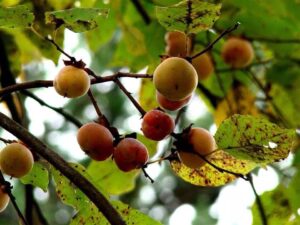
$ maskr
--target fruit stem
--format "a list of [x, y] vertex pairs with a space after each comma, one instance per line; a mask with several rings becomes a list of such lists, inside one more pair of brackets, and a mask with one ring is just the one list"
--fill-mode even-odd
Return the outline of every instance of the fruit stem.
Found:
[[154, 183], [154, 181], [149, 175], [146, 171], [145, 168], [146, 168], [148, 164], [145, 165], [141, 168], [145, 176], [145, 177], [149, 179], [151, 183]]
[[72, 63], [76, 63], [77, 62], [75, 58], [76, 57], [71, 56], [62, 49], [53, 39], [47, 36], [46, 35], [45, 40], [46, 40], [50, 42], [51, 44], [55, 46], [57, 50], [67, 57], [69, 58]]
[[130, 100], [140, 113], [141, 113], [142, 117], [146, 114], [146, 112], [141, 106], [133, 97], [129, 91], [128, 93], [128, 91], [120, 81], [117, 76], [113, 81], [116, 83], [123, 92]]

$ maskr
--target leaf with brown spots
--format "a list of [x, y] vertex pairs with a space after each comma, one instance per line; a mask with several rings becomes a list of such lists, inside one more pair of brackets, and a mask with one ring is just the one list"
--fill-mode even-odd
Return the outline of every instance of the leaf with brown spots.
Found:
[[214, 4], [198, 0], [186, 0], [180, 2], [177, 4], [167, 7], [156, 7], [156, 14], [159, 22], [163, 26], [169, 31], [178, 30], [187, 33], [187, 34], [192, 33], [197, 33], [211, 28], [216, 20], [219, 18], [220, 14], [221, 4]]
[[[73, 184], [73, 183], [57, 170], [52, 167], [51, 170], [54, 180], [56, 184], [56, 191], [58, 196], [64, 204], [70, 205], [71, 206], [78, 210], [80, 210], [91, 207], [93, 204], [81, 190]], [[95, 183], [86, 171], [85, 167], [79, 164], [71, 163], [70, 162], [70, 166], [71, 166], [84, 176], [96, 187]], [[102, 189], [101, 191], [103, 193], [104, 193]], [[99, 186], [98, 189], [100, 189]]]
[[29, 5], [19, 5], [17, 6], [4, 8], [0, 8], [0, 27], [13, 28], [26, 28], [31, 27], [32, 24], [34, 20], [34, 15]]
[[98, 18], [106, 18], [108, 14], [108, 10], [106, 9], [92, 8], [73, 8], [69, 9], [49, 12], [47, 12], [45, 14], [46, 19], [46, 23], [50, 24], [54, 24], [57, 28], [63, 26], [73, 31], [74, 32], [82, 32], [94, 29], [98, 27], [98, 22], [99, 24]]
[[[91, 175], [89, 176], [93, 177], [96, 183], [110, 194], [117, 195], [123, 194], [128, 192], [135, 188], [135, 181], [137, 177], [140, 172], [139, 170], [135, 170], [130, 172], [125, 173], [118, 168], [113, 160], [109, 159], [108, 160], [102, 161], [92, 161], [89, 165], [87, 169], [87, 172]], [[98, 172], [101, 171], [101, 173]]]
[[237, 158], [249, 160], [259, 164], [264, 165], [286, 158], [294, 146], [296, 138], [296, 131], [293, 129], [284, 129], [262, 118], [258, 118], [248, 115], [239, 115], [237, 114], [223, 121], [216, 132], [215, 139], [219, 149], [222, 149]]
[[[131, 225], [160, 225], [162, 224], [157, 221], [156, 221], [148, 216], [137, 210], [130, 207], [130, 206], [123, 203], [119, 201], [111, 201], [112, 204], [120, 214], [121, 216], [124, 220], [126, 224]], [[90, 205], [90, 206], [84, 209], [83, 209], [72, 218], [70, 225], [79, 225], [83, 224], [88, 225], [110, 225], [110, 224], [103, 215], [94, 205]]]
[[[184, 180], [192, 184], [199, 186], [219, 186], [224, 185], [238, 178], [234, 175], [233, 175], [226, 172], [222, 172], [207, 163], [198, 169], [192, 169], [186, 166], [182, 163], [176, 160], [171, 161], [171, 166], [174, 172], [180, 177]], [[221, 150], [215, 152], [209, 157], [209, 161], [213, 164], [222, 169], [241, 174], [245, 175], [255, 168], [257, 165], [250, 161], [244, 160], [240, 160], [233, 157], [227, 153]]]

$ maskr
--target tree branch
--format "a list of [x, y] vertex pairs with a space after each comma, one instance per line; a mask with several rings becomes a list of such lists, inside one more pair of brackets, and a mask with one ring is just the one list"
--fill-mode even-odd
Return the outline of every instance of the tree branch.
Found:
[[[36, 80], [34, 81], [30, 81], [16, 84], [8, 86], [4, 88], [0, 89], [0, 97], [2, 97], [5, 95], [18, 91], [30, 89], [35, 88], [39, 88], [43, 87], [47, 88], [49, 87], [53, 87], [53, 81], [51, 80]], [[111, 75], [103, 77], [99, 76], [95, 76], [98, 78], [94, 78], [91, 80], [91, 84], [94, 84], [108, 82], [114, 81], [114, 79], [122, 77], [135, 78], [146, 78], [151, 79], [153, 75], [147, 74], [142, 74], [124, 73], [118, 72], [118, 73]]]
[[112, 225], [126, 225], [125, 223], [119, 214], [105, 197], [83, 176], [74, 169], [69, 166], [67, 162], [56, 153], [50, 149], [42, 142], [30, 133], [23, 127], [0, 112], [0, 126], [11, 133], [15, 136], [21, 140], [34, 152], [40, 155], [50, 163], [81, 190], [98, 208]]
[[41, 105], [47, 107], [51, 109], [59, 114], [60, 114], [66, 119], [71, 122], [76, 126], [78, 127], [78, 128], [82, 126], [82, 123], [70, 114], [63, 110], [63, 108], [60, 108], [54, 107], [48, 104], [44, 101], [32, 93], [26, 90], [22, 90], [21, 93], [33, 99], [39, 103]]
[[146, 24], [149, 25], [151, 23], [151, 19], [148, 14], [147, 12], [142, 5], [139, 0], [131, 0], [131, 1], [141, 16]]
[[10, 200], [14, 207], [19, 217], [24, 225], [29, 225], [26, 220], [17, 204], [15, 200], [15, 198], [12, 193], [11, 191], [12, 187], [10, 183], [5, 180], [3, 175], [1, 171], [0, 172], [0, 185], [4, 185], [5, 191], [8, 195], [10, 199]]
[[224, 31], [212, 42], [204, 49], [200, 52], [191, 57], [191, 60], [195, 59], [197, 57], [213, 48], [214, 45], [222, 38], [226, 35], [237, 29], [240, 24], [238, 21], [234, 26], [228, 28]]

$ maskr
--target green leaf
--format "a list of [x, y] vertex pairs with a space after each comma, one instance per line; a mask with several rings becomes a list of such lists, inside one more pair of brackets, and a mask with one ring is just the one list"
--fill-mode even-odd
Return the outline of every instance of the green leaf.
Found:
[[46, 23], [48, 23], [55, 24], [58, 29], [60, 26], [64, 26], [69, 29], [75, 32], [82, 32], [94, 29], [99, 26], [97, 19], [97, 18], [101, 17], [106, 18], [108, 14], [108, 10], [106, 9], [92, 8], [71, 8], [73, 9], [59, 10], [60, 11], [47, 12], [45, 13], [46, 19]]
[[300, 200], [299, 202], [300, 196], [300, 172], [298, 169], [298, 171], [293, 177], [287, 189], [287, 195], [291, 205], [292, 209], [295, 214], [297, 213], [299, 212], [297, 212], [300, 207]]
[[34, 20], [34, 15], [29, 6], [27, 5], [17, 5], [19, 6], [4, 8], [0, 8], [0, 27], [13, 28], [22, 28], [31, 27], [32, 24]]
[[220, 14], [221, 4], [213, 4], [205, 2], [198, 0], [185, 0], [173, 6], [165, 7], [157, 7], [156, 9], [158, 21], [169, 31], [176, 30], [184, 32], [188, 34], [191, 33], [197, 33], [211, 28], [216, 20], [219, 18]]
[[[268, 224], [273, 225], [299, 225], [299, 217], [292, 216], [293, 214], [292, 210], [291, 205], [287, 196], [288, 193], [287, 190], [283, 185], [279, 185], [277, 188], [272, 191], [266, 192], [262, 195], [260, 196], [265, 212], [268, 222]], [[256, 203], [252, 208], [253, 218], [253, 225], [263, 225], [259, 210]]]
[[[237, 177], [229, 173], [219, 171], [207, 163], [201, 167], [197, 169], [192, 169], [186, 166], [182, 163], [176, 160], [171, 161], [171, 166], [176, 175], [180, 176], [184, 180], [192, 184], [199, 186], [219, 186], [224, 185], [236, 179]], [[209, 157], [209, 161], [220, 168], [243, 175], [245, 175], [255, 168], [257, 165], [250, 161], [244, 160], [240, 160], [233, 157], [227, 153], [223, 151], [216, 151]]]
[[137, 134], [137, 139], [143, 143], [147, 148], [149, 155], [149, 157], [153, 157], [152, 156], [157, 153], [157, 146], [158, 142], [147, 138], [141, 134]]
[[151, 110], [159, 106], [156, 100], [156, 91], [153, 84], [152, 80], [148, 79], [143, 79], [141, 82], [141, 86], [139, 92], [139, 102], [143, 109], [147, 111]]
[[29, 174], [28, 174], [20, 179], [20, 181], [24, 184], [30, 184], [34, 186], [39, 187], [44, 191], [46, 192], [48, 188], [49, 180], [49, 174], [47, 168], [42, 164], [45, 164], [45, 162], [35, 162], [32, 169]]
[[[222, 2], [223, 6], [222, 15], [222, 20], [218, 20], [216, 26], [221, 30], [225, 29], [232, 25], [233, 21], [238, 21], [242, 24], [235, 33], [238, 34], [242, 34], [246, 37], [250, 37], [254, 40], [265, 42], [269, 47], [282, 57], [295, 57], [300, 58], [300, 48], [299, 41], [300, 27], [299, 16], [300, 6], [299, 2], [292, 0], [283, 1], [281, 0], [264, 0], [266, 1], [254, 0], [243, 1], [237, 0], [226, 0]], [[298, 43], [294, 42], [288, 42], [284, 43], [268, 41], [269, 40], [274, 40], [278, 39], [283, 40], [292, 40], [290, 39], [298, 40]], [[253, 10], [253, 6], [255, 6], [255, 10]], [[266, 19], [271, 18], [273, 19]]]
[[[119, 201], [113, 201], [112, 203], [114, 207], [118, 210], [125, 221], [126, 224], [143, 225], [161, 225], [161, 223], [157, 221], [156, 221], [148, 216], [135, 209], [130, 207], [130, 206]], [[102, 225], [102, 224], [103, 223], [99, 224]]]
[[222, 122], [216, 133], [215, 138], [218, 148], [224, 150], [236, 158], [249, 160], [263, 165], [286, 158], [294, 146], [296, 132], [292, 129], [284, 129], [264, 119], [246, 115], [240, 115], [236, 114]]
[[[71, 206], [78, 210], [81, 210], [87, 208], [92, 207], [93, 204], [81, 190], [77, 187], [68, 179], [61, 173], [57, 170], [55, 168], [51, 167], [51, 171], [56, 184], [56, 191], [58, 196], [64, 204], [70, 205]], [[90, 181], [93, 185], [99, 189], [95, 183], [86, 171], [86, 170], [82, 165], [73, 163], [70, 163], [70, 165]], [[104, 195], [105, 194], [102, 189], [101, 191]]]
[[182, 0], [152, 0], [152, 3], [158, 6], [168, 6], [173, 5], [180, 2]]
[[87, 169], [87, 173], [92, 177], [97, 185], [108, 192], [109, 194], [113, 194], [117, 195], [125, 193], [131, 191], [135, 186], [135, 180], [138, 174], [139, 174], [139, 170], [137, 170], [130, 172], [123, 172], [119, 169], [118, 168], [113, 161], [109, 159], [101, 162], [92, 161], [88, 167]]
[[[276, 109], [273, 109], [275, 114], [279, 114], [277, 113], [280, 112], [280, 116], [286, 121], [287, 121], [288, 125], [293, 126], [291, 127], [296, 127], [300, 126], [300, 116], [299, 112], [293, 102], [290, 94], [282, 87], [278, 85], [274, 84], [269, 92], [269, 94], [272, 98], [272, 104], [270, 104], [270, 107], [276, 107]], [[298, 99], [297, 101], [294, 102], [298, 102]]]
[[[119, 201], [113, 201], [112, 204], [120, 214], [124, 220], [126, 224], [141, 225], [160, 225], [162, 224], [157, 221], [156, 221], [148, 216], [135, 209], [131, 208], [130, 206], [123, 203]], [[103, 215], [102, 215], [94, 205], [82, 210], [73, 217], [71, 222], [70, 225], [79, 225], [77, 224], [93, 225], [97, 224], [98, 225], [110, 225], [110, 224]]]

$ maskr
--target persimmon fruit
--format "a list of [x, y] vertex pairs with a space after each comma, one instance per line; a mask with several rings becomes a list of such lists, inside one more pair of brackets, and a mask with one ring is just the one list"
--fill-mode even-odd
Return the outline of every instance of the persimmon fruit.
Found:
[[188, 134], [188, 144], [191, 149], [188, 150], [190, 151], [182, 150], [178, 150], [179, 157], [182, 163], [188, 167], [193, 168], [199, 168], [205, 164], [206, 162], [198, 155], [209, 158], [208, 154], [212, 152], [215, 148], [216, 145], [215, 142], [213, 135], [210, 134], [210, 132], [203, 128], [191, 128], [191, 129]]
[[77, 135], [77, 140], [80, 147], [85, 153], [93, 159], [97, 161], [102, 161], [106, 159], [112, 155], [114, 149], [113, 142], [113, 137], [110, 131], [104, 126], [94, 122], [91, 122], [86, 124], [79, 128]]
[[254, 51], [251, 43], [247, 40], [237, 37], [230, 37], [224, 44], [221, 51], [221, 55], [225, 63], [229, 65], [233, 68], [244, 68], [249, 65], [253, 61], [254, 57]]
[[0, 212], [3, 212], [6, 208], [10, 200], [9, 196], [6, 192], [5, 194], [4, 185], [1, 186], [0, 184]]
[[177, 31], [169, 31], [171, 32], [167, 32], [165, 36], [166, 48], [165, 50], [167, 55], [171, 56], [182, 57], [186, 57], [189, 53], [191, 46], [191, 41], [190, 39], [185, 33]]
[[141, 129], [145, 137], [146, 137], [152, 140], [159, 141], [163, 139], [168, 136], [171, 132], [173, 132], [175, 125], [175, 123], [171, 116], [166, 113], [162, 111], [157, 109], [153, 109], [148, 112], [144, 115], [142, 123], [142, 127]]
[[187, 97], [184, 99], [176, 101], [173, 101], [168, 99], [164, 96], [158, 92], [156, 92], [156, 99], [161, 108], [171, 111], [174, 111], [179, 109], [186, 105], [187, 105], [190, 100], [192, 96], [192, 94]]
[[158, 65], [153, 74], [153, 80], [155, 88], [159, 92], [168, 99], [173, 101], [177, 101], [182, 100], [186, 98], [191, 95], [197, 86], [198, 80], [198, 76], [196, 71], [192, 65], [186, 60], [182, 58], [176, 57], [171, 57], [166, 59]]
[[214, 70], [214, 66], [212, 60], [210, 56], [206, 51], [205, 53], [204, 53], [197, 57], [192, 60], [192, 64], [197, 72], [198, 78], [200, 80], [204, 80], [206, 79], [213, 74]]
[[90, 79], [88, 74], [82, 69], [69, 65], [64, 67], [63, 67], [56, 76], [53, 82], [53, 85], [55, 89], [58, 94], [64, 96], [64, 97], [73, 98], [79, 97], [85, 95], [88, 91], [90, 87]]
[[132, 170], [141, 168], [147, 161], [149, 156], [148, 155], [148, 151], [144, 144], [143, 144], [139, 141], [133, 138], [123, 138], [117, 145], [114, 151], [113, 156], [115, 162], [119, 169], [125, 172], [127, 172], [132, 171]]
[[13, 177], [20, 178], [24, 176], [30, 172], [32, 168], [34, 163], [34, 159], [32, 154], [30, 150], [25, 146], [23, 144], [17, 143], [12, 143], [10, 144], [9, 144], [1, 150], [0, 155], [0, 168], [2, 172], [8, 175]]

